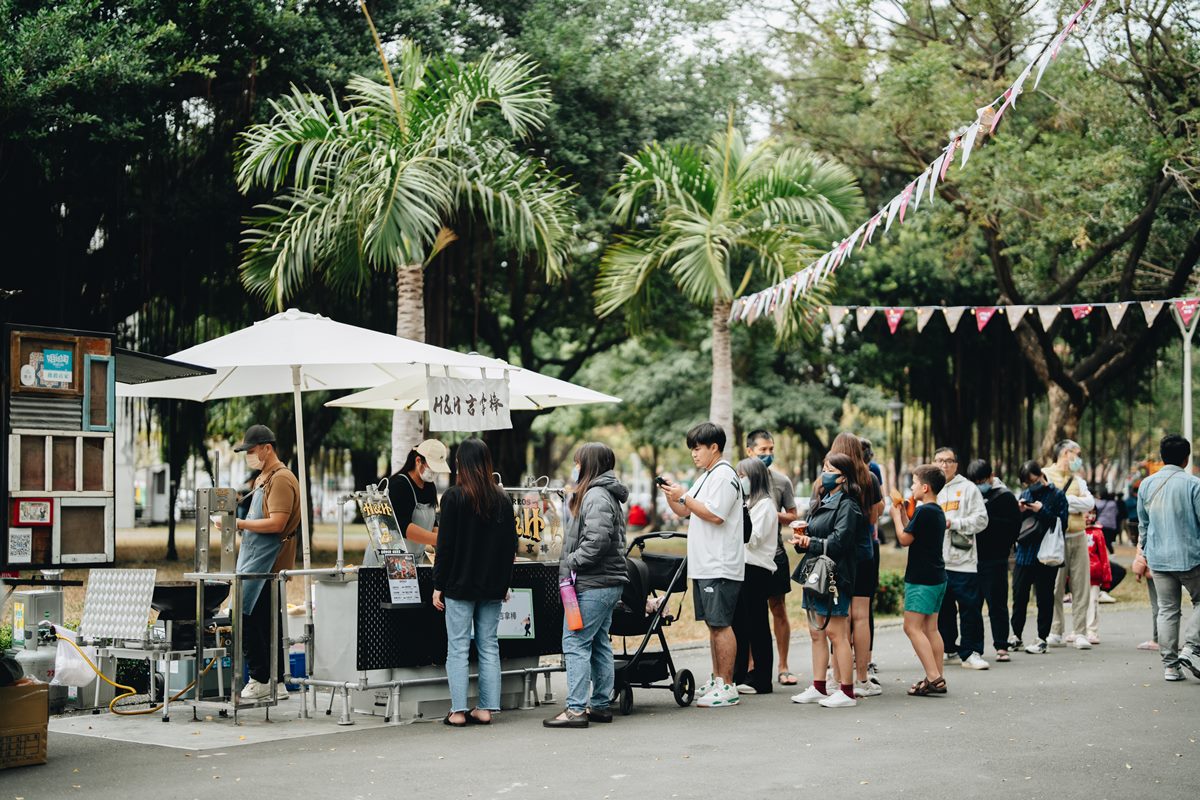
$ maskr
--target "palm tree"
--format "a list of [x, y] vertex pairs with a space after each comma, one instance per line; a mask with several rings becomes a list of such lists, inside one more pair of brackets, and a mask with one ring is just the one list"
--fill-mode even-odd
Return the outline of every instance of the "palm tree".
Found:
[[[831, 233], [844, 229], [847, 216], [859, 207], [859, 193], [849, 169], [797, 149], [781, 148], [769, 139], [750, 149], [731, 121], [725, 131], [715, 134], [707, 147], [647, 145], [637, 156], [629, 158], [615, 187], [617, 221], [632, 230], [608, 248], [602, 260], [595, 291], [597, 311], [602, 317], [623, 308], [632, 313], [635, 324], [647, 305], [651, 277], [664, 268], [688, 301], [712, 309], [712, 379], [710, 419], [724, 428], [730, 440], [726, 452], [732, 451], [733, 419], [733, 386], [729, 321], [733, 300], [744, 292], [758, 269], [760, 279], [773, 284], [799, 268], [814, 246], [827, 240]], [[734, 271], [742, 271], [735, 287]]]
[[[486, 58], [465, 66], [448, 57], [428, 60], [413, 43], [402, 41], [395, 75], [385, 68], [386, 83], [355, 75], [349, 82], [346, 102], [297, 90], [272, 104], [275, 116], [243, 133], [237, 177], [242, 192], [263, 186], [278, 193], [273, 203], [258, 206], [243, 236], [242, 280], [250, 290], [278, 306], [312, 279], [338, 290], [362, 290], [371, 270], [396, 271], [396, 334], [406, 338], [425, 341], [423, 273], [431, 258], [457, 238], [448, 225], [457, 212], [479, 217], [516, 252], [540, 259], [549, 280], [560, 275], [574, 221], [571, 189], [539, 159], [516, 150], [512, 144], [545, 124], [552, 98], [527, 57]], [[421, 415], [397, 411], [393, 421], [392, 453], [394, 466], [422, 436]]]

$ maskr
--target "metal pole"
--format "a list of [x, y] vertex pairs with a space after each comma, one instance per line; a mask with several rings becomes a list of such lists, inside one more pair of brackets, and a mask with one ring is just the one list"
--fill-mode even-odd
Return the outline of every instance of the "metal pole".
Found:
[[[303, 566], [305, 570], [311, 569], [311, 532], [308, 508], [308, 490], [301, 395], [300, 365], [292, 365], [294, 410], [296, 430], [298, 479], [301, 492], [300, 502], [301, 510], [301, 534]], [[308, 638], [312, 638], [314, 628], [313, 605], [313, 584], [309, 575], [303, 577], [304, 585], [305, 611], [305, 628]], [[311, 673], [311, 650], [306, 647], [306, 672]]]
[[[1193, 314], [1189, 324], [1186, 325], [1177, 305], [1173, 304], [1171, 310], [1183, 339], [1183, 360], [1182, 435], [1187, 439], [1189, 443], [1193, 442], [1192, 364], [1192, 344], [1193, 336], [1200, 321], [1200, 310], [1196, 310]], [[1190, 471], [1191, 457], [1186, 466]]]

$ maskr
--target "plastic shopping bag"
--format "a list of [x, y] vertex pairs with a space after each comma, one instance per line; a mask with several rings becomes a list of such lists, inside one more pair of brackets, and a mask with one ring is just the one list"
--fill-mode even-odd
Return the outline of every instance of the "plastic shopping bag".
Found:
[[[51, 685], [86, 687], [96, 678], [96, 673], [81, 654], [71, 643], [76, 641], [76, 633], [60, 626], [55, 626], [56, 633], [70, 641], [58, 640], [55, 661], [55, 672], [51, 681]], [[93, 661], [95, 657], [95, 647], [83, 647]]]
[[1061, 520], [1056, 520], [1054, 528], [1046, 533], [1039, 548], [1037, 555], [1039, 562], [1047, 566], [1058, 567], [1064, 563], [1065, 557], [1065, 541], [1062, 529]]

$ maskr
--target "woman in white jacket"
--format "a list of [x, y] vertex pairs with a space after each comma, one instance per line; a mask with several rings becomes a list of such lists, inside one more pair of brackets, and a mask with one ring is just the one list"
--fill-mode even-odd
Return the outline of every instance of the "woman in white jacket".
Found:
[[745, 576], [741, 585], [733, 623], [737, 646], [734, 668], [734, 682], [742, 694], [765, 694], [773, 691], [772, 669], [774, 654], [767, 599], [772, 589], [770, 578], [776, 567], [774, 560], [778, 533], [778, 510], [771, 496], [771, 479], [766, 467], [758, 457], [743, 459], [736, 467], [741, 484], [743, 498], [750, 512], [752, 530], [745, 547]]

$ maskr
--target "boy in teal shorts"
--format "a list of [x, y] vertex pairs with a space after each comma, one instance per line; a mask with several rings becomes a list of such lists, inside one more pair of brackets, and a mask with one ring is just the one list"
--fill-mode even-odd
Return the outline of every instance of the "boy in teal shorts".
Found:
[[926, 464], [917, 467], [913, 473], [912, 497], [916, 504], [910, 519], [903, 502], [892, 502], [891, 514], [898, 542], [909, 549], [905, 578], [905, 602], [903, 627], [925, 671], [925, 677], [909, 688], [908, 695], [946, 694], [946, 682], [942, 673], [943, 641], [938, 629], [938, 616], [946, 590], [947, 580], [942, 550], [946, 527], [945, 515], [936, 499], [946, 481], [944, 473], [937, 466]]

